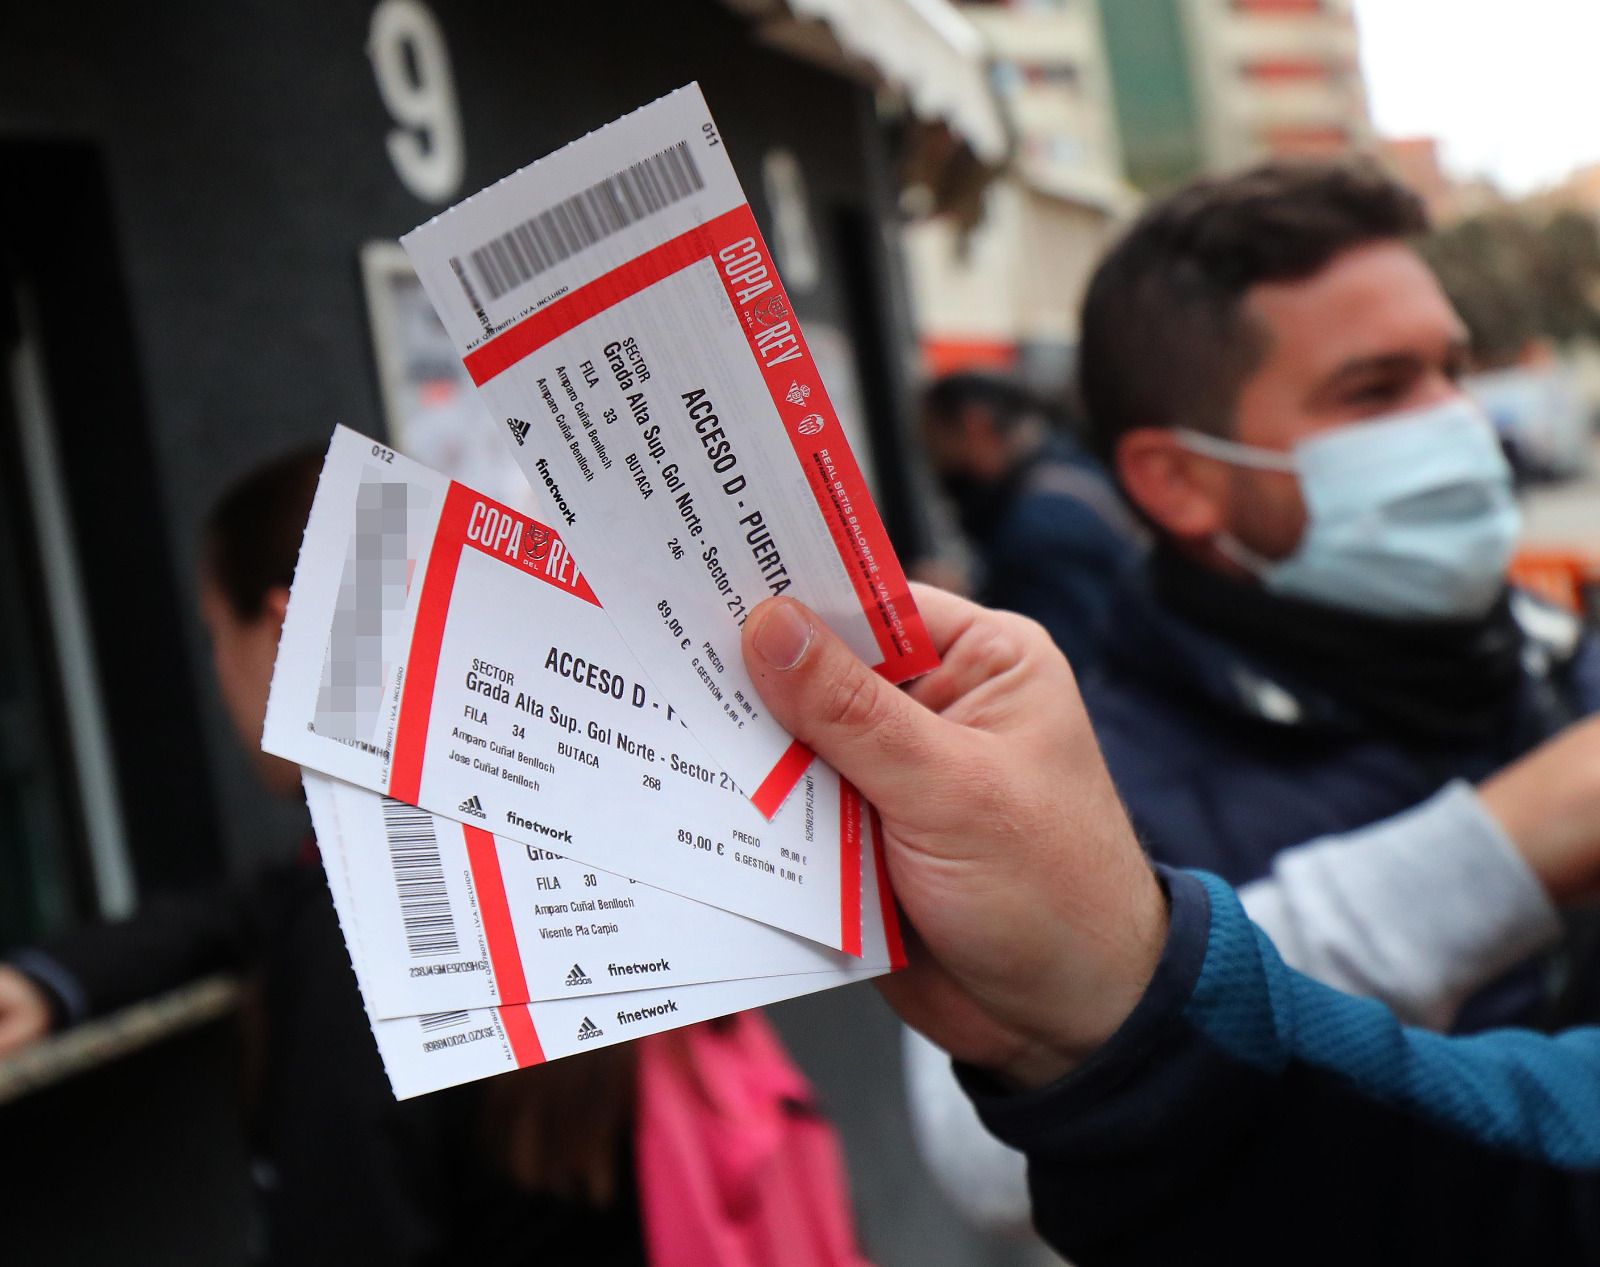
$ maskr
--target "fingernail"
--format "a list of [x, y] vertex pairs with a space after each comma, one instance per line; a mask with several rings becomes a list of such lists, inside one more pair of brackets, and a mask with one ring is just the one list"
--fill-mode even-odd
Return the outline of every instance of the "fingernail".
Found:
[[792, 602], [784, 602], [766, 616], [756, 633], [754, 641], [757, 652], [770, 666], [780, 670], [789, 670], [796, 666], [806, 653], [814, 634], [811, 622], [803, 608]]

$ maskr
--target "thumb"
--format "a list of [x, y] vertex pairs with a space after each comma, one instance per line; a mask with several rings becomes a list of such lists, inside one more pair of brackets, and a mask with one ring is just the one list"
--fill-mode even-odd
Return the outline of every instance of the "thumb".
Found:
[[850, 650], [811, 610], [793, 599], [769, 599], [755, 609], [743, 630], [743, 658], [774, 718], [858, 788], [873, 804], [892, 804], [949, 745], [948, 724], [891, 685]]

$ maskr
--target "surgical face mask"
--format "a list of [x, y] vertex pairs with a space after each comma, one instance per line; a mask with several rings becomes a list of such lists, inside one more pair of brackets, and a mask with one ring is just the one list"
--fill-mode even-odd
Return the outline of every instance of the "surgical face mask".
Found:
[[1215, 540], [1219, 550], [1254, 574], [1267, 589], [1283, 595], [1390, 619], [1468, 619], [1483, 615], [1501, 594], [1521, 525], [1509, 469], [1491, 424], [1471, 401], [1462, 396], [1426, 409], [1341, 427], [1306, 439], [1287, 454], [1181, 430], [1184, 447], [1233, 464], [1297, 475], [1308, 518], [1304, 536], [1292, 554], [1281, 560], [1266, 560], [1229, 535]]

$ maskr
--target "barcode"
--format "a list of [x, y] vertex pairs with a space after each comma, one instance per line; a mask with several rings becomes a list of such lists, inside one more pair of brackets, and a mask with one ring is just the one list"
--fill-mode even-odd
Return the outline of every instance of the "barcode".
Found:
[[383, 816], [407, 942], [412, 957], [460, 953], [451, 912], [438, 843], [433, 828], [432, 814], [386, 797], [383, 802]]
[[582, 250], [704, 188], [703, 180], [685, 140], [602, 180], [468, 253], [473, 269], [491, 299], [496, 299]]
[[419, 1017], [421, 1029], [425, 1033], [433, 1032], [442, 1028], [455, 1027], [466, 1022], [468, 1014], [465, 1010], [423, 1015]]

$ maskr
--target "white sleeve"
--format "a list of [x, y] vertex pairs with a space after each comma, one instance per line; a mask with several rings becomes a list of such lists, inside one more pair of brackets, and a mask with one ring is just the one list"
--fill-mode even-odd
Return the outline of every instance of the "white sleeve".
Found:
[[1563, 930], [1557, 912], [1534, 874], [1470, 786], [1456, 781], [1418, 807], [1358, 831], [1314, 840], [1279, 853], [1269, 875], [1240, 889], [1243, 905], [1292, 967], [1346, 992], [1378, 998], [1406, 1022], [1444, 1030], [1463, 1001], [1478, 988], [1558, 940]]
[[903, 1052], [905, 1079], [913, 1132], [921, 1155], [945, 1196], [972, 1222], [986, 1229], [1020, 1234], [1029, 1231], [1032, 1217], [1025, 1156], [989, 1135], [956, 1078], [949, 1055], [914, 1030], [903, 1029]]

